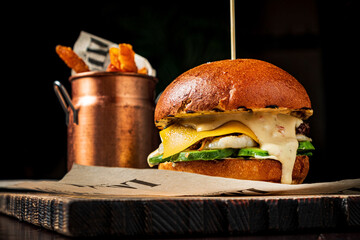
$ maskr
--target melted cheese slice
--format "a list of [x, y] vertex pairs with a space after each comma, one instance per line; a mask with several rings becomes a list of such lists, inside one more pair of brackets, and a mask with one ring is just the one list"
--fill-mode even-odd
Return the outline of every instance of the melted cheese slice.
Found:
[[281, 183], [292, 184], [292, 173], [296, 157], [296, 151], [298, 147], [298, 142], [296, 138], [296, 133], [295, 129], [302, 123], [302, 120], [287, 114], [267, 112], [255, 112], [251, 113], [226, 113], [184, 118], [181, 119], [180, 123], [169, 127], [160, 132], [161, 137], [164, 145], [164, 158], [182, 151], [203, 138], [207, 137], [211, 137], [234, 133], [242, 133], [247, 135], [259, 143], [260, 148], [269, 152], [269, 155], [274, 156], [282, 165], [282, 174]]
[[165, 129], [160, 132], [160, 137], [161, 137], [164, 148], [163, 158], [169, 157], [182, 151], [186, 149], [200, 140], [209, 137], [220, 136], [233, 133], [240, 133], [244, 134], [259, 142], [257, 136], [245, 125], [237, 121], [230, 121], [214, 129], [203, 131], [197, 131], [196, 129], [178, 124], [174, 124]]

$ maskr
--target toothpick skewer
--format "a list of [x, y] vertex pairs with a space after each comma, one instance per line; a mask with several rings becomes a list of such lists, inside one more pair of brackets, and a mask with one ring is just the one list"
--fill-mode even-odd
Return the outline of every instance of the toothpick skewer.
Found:
[[236, 59], [236, 50], [235, 33], [235, 2], [234, 0], [230, 0], [230, 16], [231, 34], [231, 58], [232, 60]]

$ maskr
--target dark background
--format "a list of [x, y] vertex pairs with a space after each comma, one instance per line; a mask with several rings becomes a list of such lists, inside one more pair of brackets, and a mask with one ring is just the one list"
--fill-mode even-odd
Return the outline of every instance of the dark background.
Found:
[[[55, 46], [59, 44], [73, 46], [81, 30], [85, 31], [117, 43], [131, 43], [137, 53], [147, 58], [156, 70], [159, 81], [157, 93], [161, 92], [176, 76], [193, 67], [206, 62], [230, 58], [229, 1], [133, 1], [98, 1], [95, 7], [89, 2], [78, 3], [45, 1], [41, 3], [16, 3], [2, 7], [1, 28], [1, 57], [4, 63], [1, 84], [3, 140], [0, 170], [0, 179], [29, 178], [60, 178], [66, 173], [66, 134], [65, 115], [54, 93], [52, 86], [54, 80], [60, 80], [70, 92], [68, 78], [71, 72], [55, 53]], [[359, 29], [358, 21], [359, 5], [356, 1], [270, 0], [236, 1], [236, 24], [237, 58], [255, 58], [270, 62], [288, 71], [304, 85], [312, 101], [314, 114], [310, 121], [311, 133], [316, 150], [312, 160], [307, 182], [335, 180], [360, 177], [358, 165], [360, 161], [358, 143], [359, 129], [357, 112], [359, 79], [358, 75]]]

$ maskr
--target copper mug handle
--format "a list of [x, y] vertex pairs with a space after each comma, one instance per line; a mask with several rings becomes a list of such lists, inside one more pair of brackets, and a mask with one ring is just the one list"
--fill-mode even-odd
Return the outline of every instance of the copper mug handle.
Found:
[[55, 93], [58, 98], [63, 109], [66, 115], [66, 124], [68, 127], [69, 123], [69, 113], [68, 106], [69, 108], [69, 105], [73, 112], [73, 122], [78, 125], [78, 110], [76, 109], [75, 108], [67, 91], [63, 85], [58, 81], [54, 81], [53, 85]]

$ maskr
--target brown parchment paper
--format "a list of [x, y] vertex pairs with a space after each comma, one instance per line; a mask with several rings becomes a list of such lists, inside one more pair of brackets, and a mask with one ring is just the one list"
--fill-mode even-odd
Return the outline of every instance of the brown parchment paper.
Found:
[[306, 184], [292, 185], [272, 183], [257, 181], [241, 180], [226, 178], [208, 176], [190, 173], [153, 169], [141, 169], [123, 168], [105, 167], [85, 166], [75, 164], [69, 172], [59, 181], [34, 181], [28, 180], [6, 181], [0, 181], [0, 189], [25, 190], [71, 194], [97, 195], [142, 196], [203, 196], [226, 195], [286, 195], [319, 194], [332, 194], [351, 189], [360, 193], [360, 179], [350, 179], [332, 182], [327, 182]]

